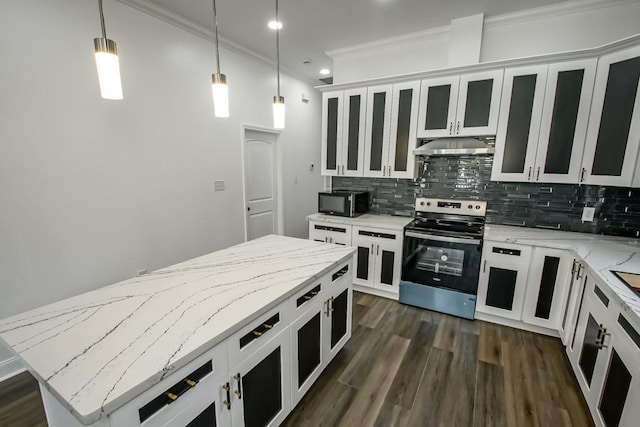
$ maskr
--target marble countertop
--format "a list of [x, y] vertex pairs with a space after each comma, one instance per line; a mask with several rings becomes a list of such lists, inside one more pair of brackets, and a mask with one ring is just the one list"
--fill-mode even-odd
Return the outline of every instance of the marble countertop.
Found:
[[91, 424], [127, 402], [250, 322], [335, 266], [351, 258], [354, 248], [272, 235], [203, 256], [5, 319], [0, 322], [0, 339], [13, 350], [33, 375], [84, 425]]
[[352, 218], [317, 213], [307, 216], [307, 221], [315, 221], [364, 227], [372, 227], [400, 231], [415, 218], [410, 217], [394, 216], [387, 215], [367, 214]]
[[485, 240], [569, 250], [573, 252], [578, 260], [601, 282], [605, 284], [610, 288], [620, 304], [625, 308], [632, 311], [640, 318], [640, 298], [616, 277], [610, 270], [640, 274], [640, 241], [632, 238], [599, 235], [558, 231], [487, 224], [485, 228]]

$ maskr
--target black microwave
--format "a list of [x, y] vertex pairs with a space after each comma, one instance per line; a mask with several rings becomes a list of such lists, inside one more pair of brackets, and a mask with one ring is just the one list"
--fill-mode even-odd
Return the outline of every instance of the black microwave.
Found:
[[349, 217], [355, 217], [367, 212], [368, 210], [369, 196], [369, 192], [359, 192], [336, 191], [332, 192], [320, 192], [318, 195], [318, 209], [319, 213]]

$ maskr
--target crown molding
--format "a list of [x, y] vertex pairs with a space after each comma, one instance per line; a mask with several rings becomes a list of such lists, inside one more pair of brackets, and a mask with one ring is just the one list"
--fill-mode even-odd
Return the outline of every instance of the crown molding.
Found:
[[[116, 1], [190, 33], [210, 42], [214, 43], [214, 35], [213, 30], [199, 25], [175, 13], [148, 0], [116, 0]], [[258, 62], [275, 67], [276, 63], [275, 59], [264, 56], [244, 46], [222, 36], [219, 36], [219, 44], [229, 50]], [[317, 79], [312, 78], [301, 74], [281, 64], [280, 67], [283, 73], [311, 85], [317, 85]]]
[[445, 26], [430, 29], [382, 39], [377, 40], [372, 42], [362, 43], [324, 52], [331, 58], [342, 55], [354, 53], [363, 50], [380, 48], [380, 47], [396, 43], [422, 39], [422, 38], [431, 37], [448, 34], [451, 28], [450, 24]]

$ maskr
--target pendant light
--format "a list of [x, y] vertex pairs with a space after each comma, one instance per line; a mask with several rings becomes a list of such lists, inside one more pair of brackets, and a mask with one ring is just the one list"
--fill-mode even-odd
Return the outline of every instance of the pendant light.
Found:
[[94, 47], [101, 97], [105, 99], [116, 100], [122, 100], [123, 97], [120, 74], [119, 61], [117, 54], [117, 47], [115, 41], [108, 39], [106, 33], [103, 10], [102, 0], [98, 0], [99, 11], [102, 34], [102, 38], [94, 38]]
[[[274, 128], [279, 129], [284, 129], [285, 125], [285, 104], [284, 97], [280, 95], [280, 63], [279, 40], [279, 24], [276, 27], [276, 42], [277, 64], [277, 96], [274, 96], [273, 101], [273, 110]], [[276, 6], [276, 22], [280, 22], [278, 12], [278, 0], [275, 0]]]
[[220, 72], [219, 46], [218, 33], [218, 25], [217, 16], [216, 1], [213, 0], [213, 10], [214, 26], [215, 42], [216, 56], [217, 72], [212, 75], [212, 90], [214, 106], [214, 113], [216, 117], [229, 117], [228, 87], [227, 84], [226, 75]]

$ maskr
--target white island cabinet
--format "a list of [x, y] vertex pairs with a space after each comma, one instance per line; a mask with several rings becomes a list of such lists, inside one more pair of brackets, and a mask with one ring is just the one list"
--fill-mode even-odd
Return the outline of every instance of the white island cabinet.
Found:
[[353, 248], [271, 235], [222, 250], [0, 321], [0, 338], [39, 381], [48, 422], [51, 427], [97, 426], [101, 427], [134, 426], [200, 426], [279, 425], [351, 336], [352, 280]]

